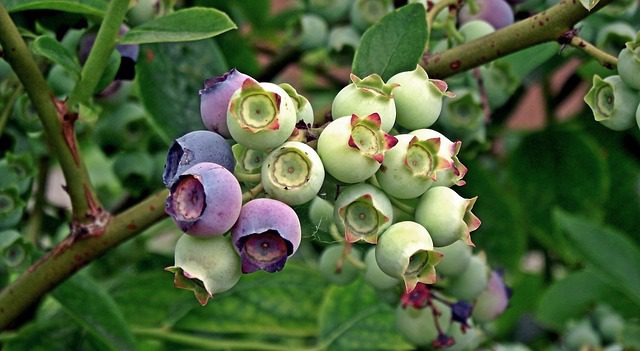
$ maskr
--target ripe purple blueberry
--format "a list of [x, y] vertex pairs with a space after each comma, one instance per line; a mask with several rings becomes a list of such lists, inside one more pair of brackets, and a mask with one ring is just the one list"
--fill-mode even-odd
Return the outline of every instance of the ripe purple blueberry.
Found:
[[360, 117], [354, 114], [350, 117], [339, 118], [329, 123], [323, 131], [318, 140], [317, 150], [327, 172], [340, 181], [346, 183], [358, 183], [370, 178], [379, 168], [384, 159], [385, 152], [397, 144], [397, 139], [381, 130], [381, 120], [377, 112], [365, 117]]
[[221, 235], [229, 231], [238, 218], [242, 204], [242, 192], [239, 184], [234, 175], [225, 168], [215, 163], [204, 162], [196, 165], [183, 172], [171, 188], [170, 194], [166, 201], [165, 210], [173, 219], [181, 230], [188, 234], [196, 236], [210, 236]]
[[175, 265], [164, 269], [175, 274], [174, 281], [175, 287], [193, 291], [200, 304], [204, 306], [214, 294], [221, 293], [230, 289], [239, 281], [241, 275], [240, 268], [240, 260], [227, 237], [220, 236], [205, 238], [198, 238], [187, 235], [182, 235], [176, 244], [175, 253]]
[[294, 210], [284, 203], [273, 199], [260, 198], [249, 201], [243, 206], [237, 221], [231, 230], [234, 247], [242, 259], [242, 273], [250, 273], [259, 270], [270, 272], [276, 272], [282, 270], [288, 258], [296, 252], [301, 240], [301, 228], [299, 220]]
[[210, 130], [218, 133], [226, 138], [231, 137], [227, 124], [227, 111], [230, 99], [234, 92], [240, 88], [245, 80], [249, 79], [257, 83], [253, 78], [238, 71], [234, 68], [222, 75], [205, 80], [203, 88], [199, 92], [201, 102], [200, 109], [202, 120], [206, 128]]
[[175, 140], [169, 149], [163, 174], [163, 182], [165, 186], [170, 187], [184, 171], [197, 164], [203, 162], [210, 162], [218, 164], [222, 166], [231, 172], [234, 171], [235, 162], [231, 147], [224, 138], [216, 133], [208, 131], [192, 131]]

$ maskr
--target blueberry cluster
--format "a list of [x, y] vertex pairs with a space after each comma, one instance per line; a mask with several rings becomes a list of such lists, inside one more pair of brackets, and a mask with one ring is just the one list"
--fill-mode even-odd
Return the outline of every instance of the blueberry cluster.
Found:
[[[463, 186], [467, 169], [458, 158], [461, 144], [430, 128], [439, 117], [445, 97], [453, 97], [444, 81], [431, 79], [419, 65], [415, 70], [397, 73], [386, 82], [376, 74], [361, 78], [351, 74], [351, 82], [336, 95], [331, 108], [332, 121], [320, 125], [315, 122], [312, 105], [290, 85], [260, 82], [236, 70], [205, 81], [201, 95], [201, 117], [208, 130], [191, 132], [175, 140], [168, 153], [162, 181], [170, 190], [165, 210], [185, 234], [178, 241], [175, 252], [175, 265], [166, 269], [174, 273], [176, 287], [191, 289], [203, 305], [213, 294], [226, 291], [237, 283], [242, 273], [281, 271], [300, 245], [302, 230], [298, 214], [304, 209], [317, 230], [330, 234], [338, 243], [325, 247], [319, 261], [319, 269], [335, 284], [347, 284], [356, 278], [361, 267], [367, 282], [377, 289], [386, 290], [401, 286], [404, 293], [402, 308], [398, 311], [398, 324], [409, 340], [417, 344], [451, 346], [471, 326], [470, 315], [480, 322], [492, 320], [507, 307], [508, 294], [500, 275], [491, 272], [483, 257], [471, 255], [471, 232], [479, 227], [480, 221], [471, 211], [476, 200], [461, 197], [450, 186]], [[415, 338], [411, 330], [429, 328], [412, 319], [427, 314], [432, 317], [419, 317], [435, 326], [434, 338], [420, 331]], [[451, 318], [445, 317], [438, 303], [451, 310]], [[368, 249], [365, 262], [360, 261], [362, 248]], [[462, 329], [454, 331], [453, 321], [461, 322]], [[445, 285], [427, 286], [439, 282], [444, 277]], [[436, 264], [443, 269], [436, 274]]]

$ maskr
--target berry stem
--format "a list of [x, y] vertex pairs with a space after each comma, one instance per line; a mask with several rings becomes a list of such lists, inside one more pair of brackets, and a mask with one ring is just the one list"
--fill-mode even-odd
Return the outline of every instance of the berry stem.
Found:
[[243, 204], [253, 199], [259, 194], [263, 192], [264, 190], [263, 184], [260, 182], [255, 186], [242, 194], [242, 202]]
[[125, 211], [111, 218], [104, 228], [104, 233], [99, 236], [87, 236], [71, 242], [64, 241], [59, 244], [50, 252], [42, 257], [26, 270], [12, 283], [4, 288], [0, 293], [0, 329], [4, 329], [16, 318], [45, 294], [53, 289], [74, 273], [110, 249], [135, 236], [161, 219], [165, 217], [164, 202], [168, 195], [168, 190], [162, 190], [144, 200]]
[[442, 79], [492, 61], [498, 58], [542, 43], [556, 41], [565, 33], [573, 28], [575, 24], [610, 3], [613, 0], [601, 0], [591, 11], [587, 11], [579, 1], [562, 0], [557, 4], [535, 15], [472, 41], [460, 45], [440, 53], [425, 56], [422, 63], [431, 78]]
[[427, 17], [427, 21], [429, 30], [430, 30], [434, 27], [433, 26], [435, 19], [441, 11], [449, 7], [449, 6], [456, 5], [458, 0], [443, 0], [434, 4], [432, 8], [428, 11]]
[[605, 52], [582, 38], [576, 35], [571, 37], [569, 45], [580, 49], [597, 60], [600, 64], [606, 68], [611, 69], [616, 67], [618, 62], [617, 58], [606, 52]]
[[[28, 95], [44, 128], [45, 136], [51, 150], [55, 155], [62, 169], [66, 183], [65, 189], [69, 195], [72, 205], [72, 220], [76, 224], [96, 223], [100, 217], [106, 217], [102, 208], [96, 197], [76, 141], [73, 125], [78, 115], [69, 113], [64, 106], [55, 99], [26, 44], [4, 6], [0, 4], [0, 44], [3, 48], [4, 58], [11, 66]], [[77, 224], [74, 229], [83, 229]]]
[[[345, 242], [344, 237], [339, 231], [336, 224], [334, 222], [330, 227], [329, 234], [338, 242], [343, 242], [345, 245], [345, 249], [343, 252], [342, 260], [338, 262], [341, 269], [342, 261], [346, 258], [350, 262], [357, 268], [361, 270], [366, 269], [366, 264], [362, 261], [360, 259], [356, 258], [349, 254], [351, 248], [351, 244]], [[348, 244], [348, 249], [347, 247]]]
[[118, 40], [119, 30], [128, 9], [129, 0], [111, 0], [108, 8], [88, 57], [82, 69], [80, 80], [76, 85], [71, 93], [67, 102], [67, 106], [73, 111], [77, 111], [77, 104], [81, 104], [87, 102], [93, 93], [107, 65]]
[[22, 86], [13, 87], [13, 94], [11, 94], [5, 102], [5, 106], [0, 113], [0, 137], [2, 134], [13, 109], [14, 104], [16, 100], [23, 92]]

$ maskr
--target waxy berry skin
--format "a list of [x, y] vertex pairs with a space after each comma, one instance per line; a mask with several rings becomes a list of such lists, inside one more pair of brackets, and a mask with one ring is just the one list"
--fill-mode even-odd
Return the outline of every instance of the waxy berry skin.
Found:
[[444, 96], [453, 96], [452, 92], [447, 92], [447, 83], [441, 80], [430, 79], [424, 69], [418, 65], [415, 70], [397, 73], [388, 80], [388, 84], [396, 85], [392, 92], [394, 103], [396, 107], [396, 122], [401, 126], [408, 129], [428, 128], [435, 123], [441, 112]]
[[467, 199], [463, 198], [450, 188], [441, 186], [431, 188], [424, 193], [420, 199], [415, 211], [415, 220], [426, 228], [430, 233], [435, 245], [440, 247], [450, 245], [460, 239], [469, 245], [473, 246], [469, 232], [476, 230], [480, 225], [480, 220], [471, 211], [476, 201], [477, 197]]
[[630, 128], [633, 124], [634, 117], [637, 107], [640, 103], [640, 94], [625, 84], [619, 75], [609, 76], [603, 79], [597, 75], [593, 75], [593, 84], [589, 92], [585, 95], [584, 100], [591, 109], [596, 121], [613, 130], [620, 131]]
[[[436, 326], [436, 317], [440, 326], [445, 328], [449, 325], [451, 318], [451, 311], [449, 307], [440, 301], [432, 300], [433, 306], [418, 308], [411, 306], [404, 307], [400, 304], [396, 309], [396, 324], [400, 333], [412, 344], [424, 346], [430, 346], [437, 337], [439, 333]], [[434, 314], [433, 308], [438, 312]]]
[[[324, 277], [332, 283], [338, 285], [346, 285], [354, 281], [358, 276], [359, 272], [358, 268], [353, 265], [348, 258], [343, 257], [345, 245], [336, 244], [325, 248], [322, 253], [319, 260], [318, 268]], [[361, 259], [362, 254], [359, 249], [355, 247], [351, 247], [349, 250], [349, 255], [357, 260]]]
[[234, 247], [242, 259], [242, 273], [249, 273], [259, 270], [264, 270], [268, 272], [276, 272], [282, 270], [288, 258], [296, 252], [301, 240], [301, 226], [296, 213], [291, 207], [281, 201], [264, 198], [250, 200], [243, 207], [236, 223], [231, 230]]
[[234, 92], [241, 87], [244, 81], [248, 79], [254, 81], [256, 80], [245, 74], [240, 72], [234, 68], [222, 75], [205, 80], [203, 89], [199, 90], [200, 100], [200, 110], [202, 121], [207, 129], [218, 133], [226, 138], [231, 137], [227, 124], [227, 111], [230, 99]]
[[164, 269], [175, 274], [174, 283], [177, 288], [192, 290], [203, 307], [214, 294], [225, 292], [237, 284], [241, 276], [240, 267], [240, 260], [227, 237], [220, 236], [204, 238], [199, 238], [187, 235], [182, 235], [176, 244], [175, 253], [175, 265]]
[[234, 175], [225, 168], [215, 163], [202, 162], [183, 172], [171, 188], [170, 194], [166, 201], [165, 210], [183, 232], [196, 236], [208, 236], [221, 235], [229, 231], [238, 218], [242, 204], [242, 192], [239, 184]]
[[374, 244], [376, 243], [380, 234], [393, 223], [393, 209], [390, 201], [383, 191], [371, 185], [364, 183], [353, 185], [343, 188], [334, 205], [334, 214], [333, 219], [340, 231], [344, 232], [345, 240], [351, 242], [363, 241]]
[[376, 246], [376, 260], [381, 270], [390, 276], [403, 280], [407, 292], [413, 290], [419, 282], [427, 284], [433, 284], [436, 280], [436, 274], [435, 267], [441, 258], [441, 254], [434, 251], [433, 242], [427, 230], [418, 223], [409, 221], [394, 223], [381, 235]]
[[170, 187], [184, 171], [202, 162], [209, 162], [219, 164], [231, 172], [234, 172], [235, 160], [230, 146], [224, 138], [214, 132], [206, 131], [193, 131], [182, 136], [174, 141], [168, 151], [163, 176], [163, 181], [165, 186]]
[[396, 120], [396, 107], [394, 103], [393, 91], [397, 86], [397, 84], [385, 84], [382, 78], [378, 74], [373, 74], [361, 79], [353, 74], [351, 74], [351, 83], [338, 92], [332, 104], [331, 114], [334, 118], [353, 115], [366, 116], [376, 113], [380, 117], [381, 123], [381, 129], [385, 132], [389, 132], [393, 126]]
[[635, 40], [627, 42], [624, 49], [619, 54], [617, 68], [621, 79], [630, 87], [640, 91], [640, 33], [639, 31]]
[[503, 276], [498, 272], [492, 270], [486, 289], [477, 298], [474, 304], [473, 313], [472, 315], [475, 320], [481, 323], [493, 321], [504, 312], [508, 305], [511, 292], [509, 288], [505, 284]]
[[242, 87], [234, 92], [230, 99], [227, 112], [227, 125], [233, 139], [248, 148], [266, 151], [279, 146], [287, 140], [294, 130], [297, 119], [296, 108], [292, 100], [285, 90], [276, 84], [265, 82], [258, 83], [252, 79], [247, 79], [242, 83]]
[[346, 183], [359, 183], [371, 177], [377, 171], [384, 160], [384, 153], [397, 144], [397, 139], [381, 130], [381, 121], [379, 115], [375, 113], [368, 116], [361, 116], [355, 115], [338, 118], [327, 125], [318, 139], [317, 151], [327, 172], [339, 181]]
[[323, 183], [325, 175], [324, 167], [320, 158], [314, 149], [303, 143], [294, 141], [290, 141], [283, 144], [272, 151], [263, 162], [261, 173], [262, 183], [267, 194], [271, 197], [284, 202], [290, 205], [299, 205], [310, 201], [315, 197]]
[[457, 240], [452, 244], [445, 246], [437, 247], [437, 250], [443, 254], [443, 259], [438, 265], [438, 273], [446, 277], [457, 276], [463, 273], [468, 267], [472, 253], [472, 249], [468, 244], [461, 240]]
[[472, 301], [480, 295], [487, 287], [491, 273], [487, 264], [484, 258], [477, 255], [471, 257], [467, 270], [458, 276], [452, 278], [446, 289], [446, 292], [451, 295], [462, 300], [468, 301]]

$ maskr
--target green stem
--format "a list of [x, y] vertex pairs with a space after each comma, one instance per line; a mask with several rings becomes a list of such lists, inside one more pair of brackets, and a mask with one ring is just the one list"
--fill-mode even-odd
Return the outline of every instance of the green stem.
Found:
[[255, 186], [242, 194], [242, 202], [243, 204], [253, 199], [259, 194], [264, 191], [264, 188], [262, 183], [260, 182]]
[[8, 98], [4, 107], [0, 113], [0, 137], [3, 132], [7, 122], [13, 110], [13, 107], [16, 100], [23, 91], [22, 86], [17, 86], [19, 87], [15, 87], [14, 92]]
[[261, 181], [261, 174], [259, 173], [252, 174], [248, 173], [238, 172], [234, 172], [234, 176], [238, 179], [238, 181], [250, 183], [257, 183]]
[[433, 7], [428, 11], [427, 20], [428, 24], [428, 28], [432, 28], [434, 22], [439, 13], [443, 10], [447, 8], [452, 5], [455, 5], [457, 2], [457, 0], [442, 0], [436, 3], [435, 3]]
[[597, 60], [601, 65], [607, 68], [611, 69], [617, 66], [617, 58], [608, 53], [601, 50], [592, 44], [582, 38], [578, 36], [574, 36], [571, 38], [570, 45], [580, 49]]
[[0, 329], [4, 329], [16, 318], [45, 294], [50, 291], [78, 270], [106, 252], [110, 249], [135, 236], [165, 216], [164, 209], [164, 203], [168, 193], [166, 189], [153, 195], [125, 211], [111, 218], [104, 228], [104, 232], [99, 235], [85, 236], [70, 242], [66, 240], [57, 245], [52, 252], [42, 257], [24, 272], [12, 283], [0, 292]]
[[[291, 349], [286, 346], [257, 341], [245, 340], [226, 340], [216, 339], [172, 331], [171, 330], [156, 328], [132, 328], [133, 333], [137, 336], [154, 338], [180, 344], [199, 349], [212, 349], [210, 350], [231, 349], [278, 351]], [[305, 348], [300, 349], [305, 351]]]
[[92, 95], [109, 61], [110, 56], [114, 49], [118, 39], [120, 26], [123, 21], [129, 5], [129, 0], [112, 0], [110, 3], [86, 62], [83, 67], [80, 80], [76, 85], [69, 98], [67, 105], [72, 111], [77, 111], [76, 104], [85, 103]]
[[[366, 269], [366, 264], [358, 258], [352, 256], [352, 255], [348, 254], [347, 250], [344, 250], [345, 254], [343, 254], [343, 258], [345, 258], [353, 264], [357, 268], [361, 270]], [[329, 233], [336, 241], [344, 244], [346, 248], [349, 243], [344, 243], [344, 239], [338, 229], [336, 223], [331, 224]]]
[[443, 79], [450, 76], [484, 64], [517, 51], [543, 43], [558, 40], [578, 22], [608, 4], [614, 0], [601, 0], [593, 10], [587, 11], [578, 1], [570, 0], [561, 0], [558, 4], [540, 13], [490, 34], [447, 50], [441, 53], [425, 56], [423, 64], [430, 77]]
[[73, 128], [73, 116], [58, 110], [53, 95], [50, 91], [45, 80], [27, 46], [4, 6], [0, 4], [0, 44], [3, 48], [4, 58], [11, 66], [27, 93], [43, 125], [46, 138], [51, 150], [55, 155], [59, 162], [64, 174], [66, 182], [66, 190], [70, 197], [73, 209], [73, 221], [82, 223], [95, 220], [96, 214], [102, 210], [93, 190], [87, 171], [79, 152]]

